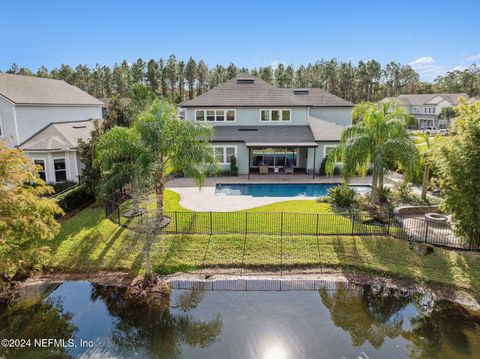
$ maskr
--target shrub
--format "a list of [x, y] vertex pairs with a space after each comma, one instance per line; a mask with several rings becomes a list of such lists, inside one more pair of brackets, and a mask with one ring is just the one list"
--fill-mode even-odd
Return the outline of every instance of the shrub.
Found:
[[378, 189], [379, 197], [380, 202], [385, 202], [389, 201], [392, 195], [392, 193], [391, 188], [387, 187], [383, 187]]
[[86, 204], [94, 199], [93, 195], [89, 194], [88, 188], [85, 184], [81, 184], [76, 186], [69, 190], [55, 197], [59, 206], [65, 211], [63, 212], [69, 212], [82, 206]]
[[49, 187], [50, 185], [54, 190], [56, 194], [66, 190], [67, 189], [75, 186], [76, 184], [75, 182], [71, 181], [63, 181], [65, 182], [52, 183], [48, 183]]
[[324, 157], [321, 163], [319, 170], [319, 175], [322, 176], [326, 176], [326, 169], [325, 171], [326, 161], [327, 159], [328, 158]]
[[230, 158], [230, 171], [232, 176], [236, 176], [238, 174], [238, 170], [236, 158], [233, 154]]
[[411, 183], [405, 180], [404, 180], [400, 182], [396, 182], [393, 186], [393, 190], [395, 194], [396, 197], [402, 202], [407, 202], [411, 200], [413, 192], [413, 187]]
[[346, 184], [342, 184], [342, 185], [334, 187], [329, 190], [328, 195], [329, 202], [343, 208], [349, 207], [353, 205], [356, 201], [356, 192]]

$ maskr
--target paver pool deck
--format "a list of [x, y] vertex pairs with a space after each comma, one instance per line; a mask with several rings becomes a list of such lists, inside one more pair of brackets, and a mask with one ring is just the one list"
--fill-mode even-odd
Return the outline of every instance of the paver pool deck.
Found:
[[[219, 195], [215, 194], [215, 187], [217, 183], [251, 183], [249, 184], [261, 183], [343, 183], [342, 177], [316, 177], [314, 180], [311, 175], [295, 174], [297, 175], [281, 175], [252, 175], [249, 180], [247, 175], [241, 175], [234, 177], [216, 177], [208, 178], [201, 189], [198, 188], [193, 180], [189, 178], [175, 178], [168, 182], [167, 188], [178, 193], [181, 197], [180, 201], [180, 205], [184, 208], [194, 211], [207, 211], [224, 212], [244, 210], [283, 201], [294, 200], [315, 200], [315, 198], [307, 197], [255, 197], [242, 195], [236, 196]], [[349, 182], [352, 184], [371, 184], [371, 176], [366, 177], [356, 177]]]

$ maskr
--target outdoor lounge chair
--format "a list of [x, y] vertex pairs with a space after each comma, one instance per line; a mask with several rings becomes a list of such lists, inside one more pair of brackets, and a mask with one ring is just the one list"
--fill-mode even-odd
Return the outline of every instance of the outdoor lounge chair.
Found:
[[289, 165], [284, 168], [285, 173], [288, 174], [294, 174], [294, 169], [295, 167], [293, 163]]

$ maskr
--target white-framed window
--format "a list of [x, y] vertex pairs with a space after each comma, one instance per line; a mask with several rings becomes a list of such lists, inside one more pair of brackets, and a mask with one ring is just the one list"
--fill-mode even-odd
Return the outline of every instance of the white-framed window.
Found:
[[56, 158], [53, 160], [54, 166], [55, 182], [63, 182], [67, 181], [66, 164], [65, 158]]
[[233, 156], [237, 157], [237, 147], [235, 146], [213, 146], [213, 149], [218, 162], [221, 164], [225, 165], [229, 165], [231, 162], [231, 157]]
[[[336, 145], [325, 145], [324, 148], [324, 158], [328, 157], [327, 156], [332, 150], [336, 148]], [[337, 158], [335, 158], [335, 163], [339, 163]]]
[[260, 121], [263, 122], [290, 122], [291, 120], [291, 109], [261, 109], [260, 112]]
[[200, 122], [205, 122], [203, 121], [212, 122], [236, 122], [236, 109], [195, 109], [195, 121]]
[[46, 173], [46, 169], [45, 160], [43, 159], [33, 159], [34, 164], [38, 167], [39, 167], [38, 170], [39, 177], [45, 182], [47, 182]]
[[416, 114], [420, 114], [421, 112], [421, 108], [419, 107], [413, 107], [413, 113]]

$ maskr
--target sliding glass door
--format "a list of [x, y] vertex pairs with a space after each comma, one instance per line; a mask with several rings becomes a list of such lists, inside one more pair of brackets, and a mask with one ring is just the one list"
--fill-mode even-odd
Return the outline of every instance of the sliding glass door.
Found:
[[297, 148], [253, 148], [252, 151], [252, 167], [257, 167], [261, 165], [267, 165], [270, 167], [284, 167], [293, 164], [298, 167], [299, 149]]

